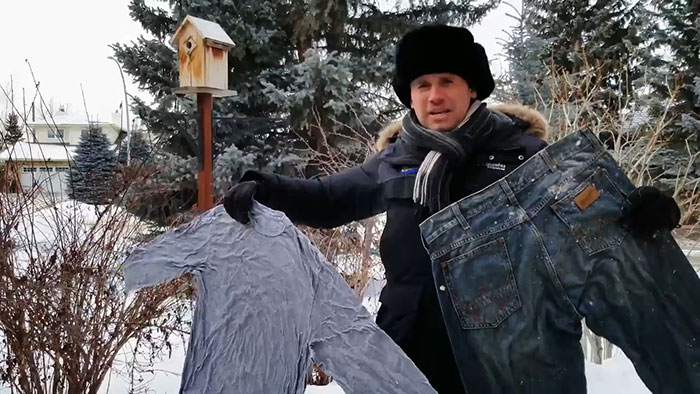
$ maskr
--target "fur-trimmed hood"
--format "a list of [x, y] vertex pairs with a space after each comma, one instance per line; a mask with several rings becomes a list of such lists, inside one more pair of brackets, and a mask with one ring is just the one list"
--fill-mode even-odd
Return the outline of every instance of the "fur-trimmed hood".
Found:
[[[548, 122], [541, 113], [534, 109], [529, 107], [517, 104], [500, 104], [487, 107], [491, 110], [499, 112], [516, 117], [528, 123], [530, 127], [526, 130], [526, 134], [534, 136], [546, 141], [548, 137]], [[402, 125], [400, 120], [388, 125], [379, 132], [376, 147], [378, 151], [385, 149], [396, 137], [401, 131]]]

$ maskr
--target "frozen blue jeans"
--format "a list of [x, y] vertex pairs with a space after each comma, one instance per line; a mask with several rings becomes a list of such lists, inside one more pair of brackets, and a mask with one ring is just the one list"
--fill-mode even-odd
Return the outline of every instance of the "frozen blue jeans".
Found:
[[700, 280], [669, 232], [658, 233], [652, 241], [634, 238], [619, 222], [626, 196], [634, 187], [593, 133], [582, 131], [570, 135], [546, 148], [498, 182], [445, 208], [421, 224], [422, 239], [430, 255], [440, 303], [465, 388], [469, 393], [585, 393], [584, 357], [580, 344], [583, 318], [592, 331], [620, 347], [633, 363], [639, 376], [653, 393], [700, 393]]

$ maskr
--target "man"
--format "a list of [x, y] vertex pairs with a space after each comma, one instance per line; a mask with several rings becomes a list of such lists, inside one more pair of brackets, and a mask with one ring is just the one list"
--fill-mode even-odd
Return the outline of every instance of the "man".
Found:
[[[393, 87], [401, 102], [411, 109], [398, 126], [394, 125], [381, 132], [377, 146], [382, 150], [363, 165], [312, 181], [250, 171], [246, 173], [224, 200], [225, 209], [236, 220], [247, 224], [253, 198], [269, 207], [283, 211], [293, 222], [316, 227], [333, 227], [387, 212], [387, 221], [380, 243], [380, 253], [385, 269], [387, 283], [381, 294], [377, 323], [405, 352], [425, 375], [436, 390], [442, 394], [464, 392], [443, 320], [431, 271], [431, 265], [420, 236], [419, 223], [452, 203], [500, 179], [546, 146], [546, 122], [536, 111], [520, 106], [499, 106], [500, 111], [488, 109], [482, 101], [492, 93], [494, 84], [485, 52], [467, 29], [440, 25], [431, 25], [409, 32], [398, 42]], [[655, 195], [644, 202], [657, 208], [668, 203], [665, 196]], [[672, 223], [652, 223], [652, 229], [676, 225]], [[667, 211], [678, 208], [673, 203]]]

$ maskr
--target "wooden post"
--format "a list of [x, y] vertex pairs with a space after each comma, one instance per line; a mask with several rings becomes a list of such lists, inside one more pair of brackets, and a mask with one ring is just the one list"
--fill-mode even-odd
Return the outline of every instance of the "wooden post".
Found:
[[228, 90], [228, 76], [230, 69], [228, 65], [228, 53], [235, 45], [229, 36], [217, 23], [187, 15], [179, 25], [170, 42], [172, 46], [177, 48], [179, 68], [179, 87], [174, 89], [174, 93], [179, 96], [191, 95], [196, 94], [200, 128], [198, 150], [199, 163], [198, 180], [198, 193], [197, 210], [201, 212], [207, 211], [214, 206], [213, 195], [213, 138], [212, 123], [213, 97], [227, 97], [235, 95], [234, 91]]
[[211, 93], [197, 93], [197, 103], [200, 122], [200, 138], [201, 160], [198, 175], [198, 209], [203, 212], [213, 207], [213, 144], [212, 121], [212, 111], [213, 109]]

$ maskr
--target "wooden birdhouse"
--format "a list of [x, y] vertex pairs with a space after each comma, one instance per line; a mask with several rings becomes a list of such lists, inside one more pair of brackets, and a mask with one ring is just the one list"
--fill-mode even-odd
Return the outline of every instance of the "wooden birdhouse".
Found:
[[211, 93], [215, 96], [227, 96], [232, 94], [228, 89], [228, 51], [236, 46], [219, 24], [188, 15], [177, 29], [170, 43], [178, 49], [180, 88], [174, 91], [179, 94], [196, 93]]

